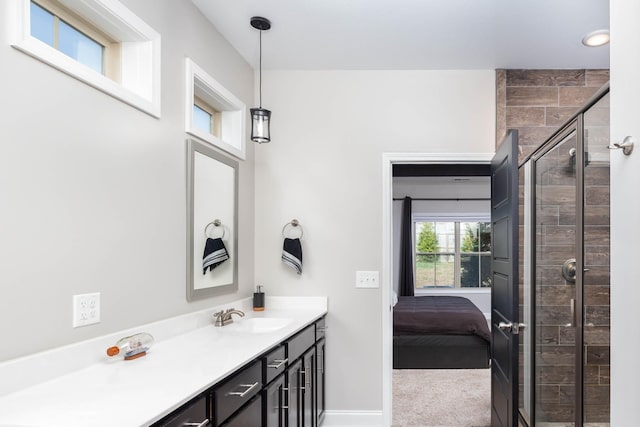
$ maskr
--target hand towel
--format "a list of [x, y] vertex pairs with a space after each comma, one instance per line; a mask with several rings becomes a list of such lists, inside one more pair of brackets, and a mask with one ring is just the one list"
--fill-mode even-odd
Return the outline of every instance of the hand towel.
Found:
[[229, 255], [227, 251], [221, 238], [207, 238], [204, 251], [203, 258], [203, 274], [206, 274], [207, 267], [211, 271], [223, 262], [229, 259]]
[[298, 275], [302, 275], [302, 251], [300, 239], [298, 238], [293, 239], [289, 238], [285, 238], [283, 247], [282, 260], [285, 264], [291, 267], [296, 271]]

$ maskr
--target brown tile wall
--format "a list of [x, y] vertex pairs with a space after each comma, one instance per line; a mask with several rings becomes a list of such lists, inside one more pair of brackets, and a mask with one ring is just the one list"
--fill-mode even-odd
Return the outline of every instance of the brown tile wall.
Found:
[[[537, 422], [568, 422], [574, 417], [574, 385], [575, 329], [565, 326], [570, 320], [569, 300], [574, 296], [573, 285], [567, 284], [559, 273], [562, 262], [574, 253], [575, 231], [575, 176], [564, 155], [561, 159], [551, 157], [538, 166], [545, 167], [545, 192], [539, 196], [536, 212], [539, 230], [536, 250], [539, 262], [536, 272], [536, 362], [537, 366], [536, 389]], [[591, 161], [585, 169], [584, 243], [585, 249], [585, 267], [590, 269], [584, 276], [585, 315], [584, 422], [609, 422], [609, 416], [609, 201], [609, 182], [608, 155], [609, 121], [608, 100], [605, 98], [585, 114], [585, 138]], [[517, 128], [519, 132], [520, 161], [537, 148], [587, 101], [608, 80], [609, 70], [497, 70], [497, 127], [496, 144], [501, 141], [507, 129]], [[521, 225], [523, 215], [522, 178], [521, 174], [520, 209]], [[523, 251], [523, 230], [520, 226], [520, 250]], [[522, 275], [520, 279], [521, 307], [523, 286]]]
[[498, 146], [506, 133], [506, 129], [517, 129], [519, 133], [520, 160], [524, 159], [538, 147], [583, 105], [590, 99], [593, 94], [609, 80], [609, 70], [538, 70], [498, 69], [496, 73], [496, 146]]

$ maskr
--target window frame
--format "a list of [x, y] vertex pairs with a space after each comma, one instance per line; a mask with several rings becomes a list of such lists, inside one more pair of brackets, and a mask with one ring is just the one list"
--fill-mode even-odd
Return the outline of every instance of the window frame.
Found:
[[[161, 58], [161, 35], [117, 0], [57, 0], [64, 7], [53, 10], [48, 8], [49, 0], [37, 0], [34, 2], [56, 15], [61, 10], [65, 10], [61, 18], [92, 39], [96, 39], [93, 31], [87, 32], [85, 25], [95, 28], [97, 32], [112, 40], [110, 56], [116, 56], [115, 66], [108, 65], [105, 75], [79, 62], [53, 47], [31, 35], [30, 10], [31, 0], [4, 0], [9, 2], [9, 12], [6, 18], [6, 23], [10, 33], [10, 44], [17, 49], [105, 93], [159, 119], [161, 112], [161, 84], [160, 80]], [[78, 21], [66, 19], [75, 15]], [[111, 64], [115, 61], [110, 58], [107, 62]], [[77, 21], [86, 22], [79, 26]]]
[[[247, 109], [244, 103], [210, 75], [190, 58], [185, 59], [185, 132], [202, 140], [242, 160], [246, 159], [246, 123]], [[213, 133], [206, 132], [194, 126], [193, 119], [193, 104], [212, 114]]]
[[[455, 291], [467, 291], [490, 290], [492, 286], [486, 287], [481, 286], [480, 276], [478, 282], [478, 286], [472, 287], [461, 287], [461, 259], [463, 253], [461, 249], [461, 223], [469, 222], [490, 223], [490, 217], [485, 215], [462, 216], [458, 215], [454, 216], [438, 216], [412, 215], [412, 248], [413, 264], [414, 286], [414, 292], [421, 292], [444, 291], [448, 292]], [[417, 282], [417, 255], [453, 255], [454, 259], [454, 279], [452, 287], [443, 286], [425, 287], [416, 288]], [[454, 223], [454, 252], [448, 251], [442, 251], [431, 253], [417, 252], [417, 235], [416, 224], [425, 222], [430, 222], [434, 223], [441, 222]], [[480, 263], [480, 257], [484, 254], [491, 254], [491, 252], [464, 252], [464, 254], [478, 255]]]

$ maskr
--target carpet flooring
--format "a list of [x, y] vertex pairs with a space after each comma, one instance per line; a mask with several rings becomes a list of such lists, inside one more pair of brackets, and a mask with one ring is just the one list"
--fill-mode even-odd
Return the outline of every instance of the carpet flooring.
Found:
[[430, 370], [393, 370], [393, 427], [486, 427], [491, 425], [490, 412], [491, 398], [490, 369], [434, 369]]

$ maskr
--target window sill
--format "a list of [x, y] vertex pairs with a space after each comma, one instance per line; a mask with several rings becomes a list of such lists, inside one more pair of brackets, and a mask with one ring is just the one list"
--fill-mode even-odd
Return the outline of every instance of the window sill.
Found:
[[96, 72], [90, 68], [80, 63], [34, 38], [30, 37], [12, 45], [13, 47], [93, 87], [136, 108], [157, 118], [160, 118], [161, 112], [159, 100], [153, 102], [125, 88], [118, 83]]

